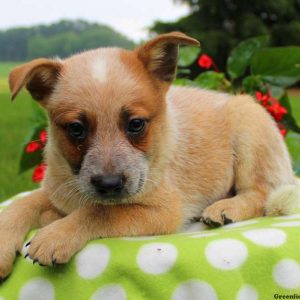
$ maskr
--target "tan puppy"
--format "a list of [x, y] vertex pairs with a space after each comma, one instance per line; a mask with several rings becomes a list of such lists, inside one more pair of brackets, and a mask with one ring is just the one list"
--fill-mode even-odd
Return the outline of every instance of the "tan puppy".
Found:
[[107, 48], [88, 51], [64, 60], [37, 59], [14, 69], [10, 75], [9, 81], [13, 99], [24, 86], [47, 111], [49, 118], [49, 140], [46, 148], [47, 174], [41, 188], [11, 205], [0, 215], [0, 277], [5, 278], [11, 271], [16, 252], [20, 251], [26, 234], [32, 227], [42, 227], [31, 241], [28, 251], [30, 257], [41, 264], [65, 263], [90, 240], [105, 237], [163, 234], [173, 233], [181, 229], [192, 219], [200, 216], [205, 223], [214, 226], [261, 216], [267, 213], [288, 212], [295, 202], [295, 182], [288, 153], [281, 136], [270, 116], [250, 96], [236, 96], [192, 88], [169, 87], [175, 76], [178, 51], [178, 44], [198, 45], [198, 41], [181, 33], [163, 34], [132, 51], [114, 48]]

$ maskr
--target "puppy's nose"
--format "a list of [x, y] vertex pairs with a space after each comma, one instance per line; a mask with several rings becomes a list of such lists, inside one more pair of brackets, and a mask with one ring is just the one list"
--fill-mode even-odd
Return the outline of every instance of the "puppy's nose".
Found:
[[104, 196], [116, 196], [120, 194], [121, 193], [124, 186], [124, 177], [121, 175], [105, 175], [107, 176], [100, 175], [96, 175], [92, 177], [91, 176], [91, 181], [92, 185], [96, 188], [97, 192]]

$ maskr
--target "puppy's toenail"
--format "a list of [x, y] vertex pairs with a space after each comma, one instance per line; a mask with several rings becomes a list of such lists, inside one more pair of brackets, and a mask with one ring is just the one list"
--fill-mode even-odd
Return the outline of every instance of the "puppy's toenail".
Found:
[[28, 247], [31, 243], [31, 241], [30, 241], [26, 243], [25, 246], [26, 247]]
[[38, 259], [34, 259], [33, 262], [34, 265], [37, 261], [38, 263]]
[[29, 253], [28, 253], [24, 256], [25, 260], [28, 256], [29, 258]]

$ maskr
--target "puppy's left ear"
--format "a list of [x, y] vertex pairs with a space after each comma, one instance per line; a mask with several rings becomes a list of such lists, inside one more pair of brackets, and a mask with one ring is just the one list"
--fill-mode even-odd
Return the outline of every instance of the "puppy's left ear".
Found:
[[164, 34], [160, 35], [143, 45], [139, 47], [135, 50], [139, 58], [142, 62], [147, 70], [156, 78], [162, 81], [171, 83], [170, 82], [175, 78], [177, 65], [179, 45], [188, 45], [199, 46], [200, 44], [197, 40], [186, 35], [180, 32], [170, 32], [172, 33]]
[[24, 64], [15, 68], [10, 72], [9, 77], [9, 85], [12, 96], [11, 99], [14, 100], [17, 95], [24, 86], [26, 86], [26, 88], [30, 93], [33, 99], [42, 102], [51, 94], [58, 79], [60, 72], [62, 68], [62, 63], [56, 60], [53, 60], [41, 58], [42, 59], [36, 59], [30, 62]]

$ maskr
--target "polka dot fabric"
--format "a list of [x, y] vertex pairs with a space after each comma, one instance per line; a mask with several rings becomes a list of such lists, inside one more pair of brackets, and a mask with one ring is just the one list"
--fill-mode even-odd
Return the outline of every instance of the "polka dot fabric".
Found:
[[[274, 299], [274, 294], [289, 295], [300, 294], [300, 209], [291, 216], [260, 218], [232, 224], [216, 229], [208, 229], [195, 222], [186, 232], [164, 236], [101, 239], [91, 242], [75, 256], [69, 264], [55, 267], [44, 267], [33, 265], [31, 260], [19, 257], [15, 263], [14, 272], [0, 287], [0, 300], [50, 300], [59, 299], [94, 300], [159, 299], [182, 300], [199, 300], [234, 299], [239, 300]], [[13, 199], [0, 205], [0, 210], [4, 209]], [[35, 233], [31, 231], [27, 240]]]

